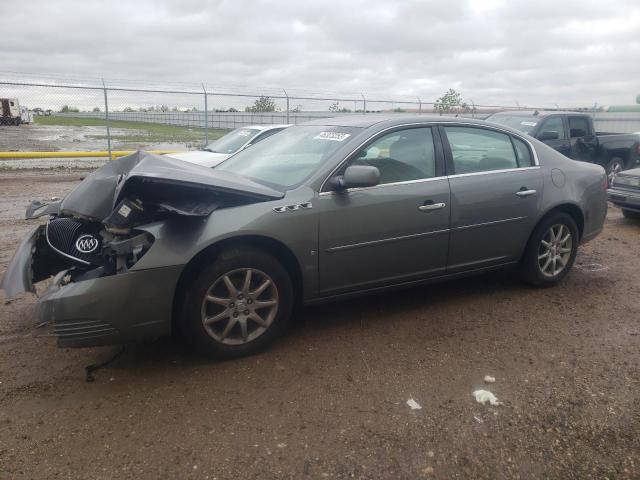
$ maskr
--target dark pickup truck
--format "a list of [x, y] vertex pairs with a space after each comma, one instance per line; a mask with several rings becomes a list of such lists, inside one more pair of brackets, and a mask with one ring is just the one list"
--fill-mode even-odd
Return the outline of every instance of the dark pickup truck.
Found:
[[513, 111], [493, 114], [485, 120], [511, 127], [526, 133], [548, 145], [568, 157], [577, 160], [598, 164], [604, 167], [610, 179], [618, 172], [637, 166], [640, 162], [640, 134], [621, 134], [596, 132], [590, 115], [573, 112], [551, 111]]

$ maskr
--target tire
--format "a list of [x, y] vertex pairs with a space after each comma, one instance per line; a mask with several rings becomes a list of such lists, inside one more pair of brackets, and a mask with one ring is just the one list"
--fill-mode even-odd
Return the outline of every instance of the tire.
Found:
[[[292, 314], [293, 304], [293, 288], [289, 274], [279, 261], [273, 257], [255, 248], [243, 247], [223, 250], [211, 265], [202, 269], [194, 275], [186, 290], [181, 327], [188, 341], [204, 354], [218, 359], [231, 359], [254, 354], [264, 349], [285, 331]], [[247, 272], [251, 272], [249, 276], [249, 288], [245, 288]], [[262, 306], [255, 307], [260, 302]]]
[[[566, 276], [573, 266], [577, 252], [579, 240], [579, 233], [574, 219], [568, 214], [561, 212], [555, 212], [543, 219], [534, 230], [527, 245], [520, 267], [521, 276], [527, 282], [534, 285], [543, 287], [556, 285]], [[568, 241], [555, 243], [551, 231], [552, 227], [561, 241], [569, 233]], [[547, 264], [550, 255], [556, 258]], [[548, 257], [539, 257], [547, 253]], [[548, 248], [545, 244], [552, 244]]]
[[618, 173], [626, 169], [625, 162], [621, 158], [617, 157], [612, 157], [605, 167], [609, 183], [610, 185], [614, 176]]
[[640, 220], [640, 212], [632, 210], [630, 210], [622, 208], [622, 213], [625, 218], [635, 220]]

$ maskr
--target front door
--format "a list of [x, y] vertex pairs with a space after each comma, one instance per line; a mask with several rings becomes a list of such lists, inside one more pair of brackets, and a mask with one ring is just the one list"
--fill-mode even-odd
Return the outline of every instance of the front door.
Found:
[[544, 136], [546, 134], [556, 134], [558, 138], [541, 140], [546, 144], [557, 151], [570, 158], [572, 153], [571, 146], [566, 130], [564, 121], [562, 115], [556, 115], [544, 119], [542, 124], [538, 131], [540, 135]]
[[453, 174], [449, 177], [451, 192], [451, 237], [447, 272], [452, 273], [483, 268], [512, 262], [519, 259], [535, 224], [542, 196], [543, 180], [528, 143], [515, 136], [482, 127], [444, 126], [445, 152]]
[[444, 172], [441, 146], [429, 127], [400, 129], [378, 136], [348, 159], [338, 173], [349, 165], [361, 164], [377, 166], [381, 174], [381, 182], [378, 186], [335, 192], [322, 192], [314, 203], [314, 209], [319, 208], [319, 282], [321, 295], [328, 295], [428, 277], [445, 272], [448, 247], [450, 204], [449, 184]]
[[578, 115], [568, 117], [571, 151], [571, 158], [582, 161], [593, 163], [597, 146], [597, 139], [591, 129], [589, 121], [585, 116]]

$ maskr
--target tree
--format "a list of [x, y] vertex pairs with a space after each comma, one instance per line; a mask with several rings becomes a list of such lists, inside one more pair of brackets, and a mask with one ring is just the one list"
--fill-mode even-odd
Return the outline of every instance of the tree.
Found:
[[475, 107], [470, 107], [463, 99], [460, 93], [453, 89], [449, 89], [443, 96], [437, 99], [434, 105], [434, 110], [442, 115], [444, 113], [462, 113], [475, 112]]
[[96, 113], [100, 113], [101, 111], [102, 110], [98, 107], [94, 107], [92, 110], [92, 112]]
[[351, 110], [347, 108], [342, 108], [339, 106], [339, 102], [335, 101], [337, 102], [335, 102], [329, 106], [329, 112], [349, 113]]
[[79, 109], [74, 107], [70, 107], [67, 105], [63, 105], [59, 112], [60, 113], [74, 113], [79, 112]]
[[276, 111], [276, 105], [274, 100], [267, 96], [262, 96], [255, 101], [252, 107], [248, 107], [244, 110], [255, 113], [262, 112], [272, 112]]
[[131, 107], [125, 107], [123, 110], [123, 112], [127, 112], [128, 113], [136, 111]]

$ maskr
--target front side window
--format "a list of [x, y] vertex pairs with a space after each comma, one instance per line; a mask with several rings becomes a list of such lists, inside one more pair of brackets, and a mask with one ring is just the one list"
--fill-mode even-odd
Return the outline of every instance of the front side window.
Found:
[[392, 132], [381, 137], [359, 151], [356, 155], [345, 167], [352, 165], [364, 165], [375, 166], [380, 172], [381, 177], [380, 184], [384, 184], [431, 178], [436, 175], [436, 165], [434, 144], [432, 130], [428, 127], [421, 127]]
[[587, 120], [583, 117], [569, 117], [569, 121], [570, 137], [572, 138], [583, 137], [587, 136], [589, 129]]
[[[555, 117], [551, 117], [545, 120], [540, 129], [540, 134], [543, 135], [547, 132], [557, 134], [557, 139], [566, 139], [566, 134], [564, 124], [561, 116], [556, 116]], [[551, 136], [547, 137], [551, 139]]]
[[471, 173], [514, 168], [518, 168], [518, 161], [509, 135], [481, 128], [467, 127], [444, 127], [451, 150], [455, 174]]

